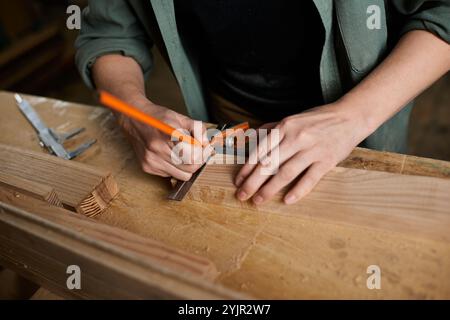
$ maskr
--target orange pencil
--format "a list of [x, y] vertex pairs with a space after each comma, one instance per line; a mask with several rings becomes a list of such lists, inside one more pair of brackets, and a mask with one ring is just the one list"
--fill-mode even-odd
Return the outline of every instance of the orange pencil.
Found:
[[192, 137], [184, 134], [167, 124], [151, 116], [128, 104], [114, 96], [104, 91], [99, 91], [99, 99], [102, 104], [129, 117], [146, 124], [170, 136], [173, 136], [180, 141], [187, 142], [193, 145], [202, 146], [200, 142]]
[[242, 130], [244, 132], [248, 130], [249, 128], [249, 123], [247, 122], [243, 122], [245, 123], [242, 123], [232, 127], [225, 130], [213, 137], [210, 143], [211, 143], [212, 146], [221, 141], [224, 142], [224, 140], [230, 136], [233, 136], [238, 130]]

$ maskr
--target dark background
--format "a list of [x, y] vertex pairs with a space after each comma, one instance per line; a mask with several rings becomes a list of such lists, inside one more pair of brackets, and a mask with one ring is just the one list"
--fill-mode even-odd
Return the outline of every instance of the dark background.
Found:
[[[86, 6], [87, 0], [72, 1], [52, 0], [17, 0], [11, 1], [1, 0], [0, 5], [0, 90], [14, 91], [87, 104], [96, 104], [91, 93], [83, 84], [74, 65], [74, 51], [73, 44], [78, 32], [66, 29], [66, 9], [71, 4], [76, 4], [82, 7]], [[450, 73], [444, 77], [418, 98], [412, 117], [409, 141], [409, 154], [446, 160], [450, 160]], [[180, 111], [184, 109], [182, 99], [174, 79], [158, 52], [154, 52], [156, 65], [148, 84], [148, 96], [156, 102]]]

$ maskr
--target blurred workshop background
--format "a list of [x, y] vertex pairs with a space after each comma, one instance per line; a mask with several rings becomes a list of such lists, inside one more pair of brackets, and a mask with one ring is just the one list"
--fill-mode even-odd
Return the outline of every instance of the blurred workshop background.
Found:
[[[0, 1], [0, 90], [14, 91], [87, 104], [95, 104], [92, 94], [82, 83], [74, 64], [74, 41], [78, 32], [66, 29], [66, 10], [69, 5], [76, 4], [83, 8], [87, 4], [87, 0], [74, 1], [52, 0], [13, 0], [15, 1]], [[450, 74], [448, 74], [419, 97], [412, 117], [409, 141], [409, 154], [445, 160], [450, 160]], [[148, 84], [148, 93], [150, 98], [159, 104], [172, 107], [178, 110], [183, 110], [183, 102], [175, 81], [167, 66], [156, 51], [154, 53], [156, 65]]]

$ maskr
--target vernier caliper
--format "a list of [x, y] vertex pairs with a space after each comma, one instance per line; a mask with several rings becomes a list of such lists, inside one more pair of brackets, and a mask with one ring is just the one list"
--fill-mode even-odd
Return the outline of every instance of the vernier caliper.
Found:
[[96, 143], [96, 140], [91, 140], [83, 144], [73, 151], [69, 151], [64, 148], [63, 144], [66, 140], [70, 139], [84, 131], [86, 128], [81, 128], [65, 134], [58, 134], [50, 128], [46, 126], [29, 102], [23, 99], [20, 95], [16, 94], [15, 97], [18, 107], [32, 125], [37, 132], [41, 146], [47, 148], [49, 152], [63, 159], [70, 160], [81, 154], [94, 144]]

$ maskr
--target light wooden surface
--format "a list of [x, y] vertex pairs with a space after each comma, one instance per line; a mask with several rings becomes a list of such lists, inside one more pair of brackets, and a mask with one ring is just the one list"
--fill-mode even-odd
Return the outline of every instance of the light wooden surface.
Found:
[[55, 294], [48, 290], [41, 287], [34, 293], [30, 299], [31, 300], [38, 300], [48, 301], [63, 300], [63, 298], [62, 297]]
[[[214, 267], [207, 259], [183, 252], [156, 241], [139, 236], [121, 229], [105, 225], [83, 216], [51, 205], [46, 202], [0, 187], [0, 264], [19, 269], [20, 273], [39, 284], [47, 286], [57, 293], [67, 297], [91, 299], [216, 299], [220, 298], [235, 299], [244, 297], [211, 282], [217, 273]], [[69, 290], [66, 283], [68, 276], [66, 270], [69, 265], [77, 265], [80, 269], [80, 290]]]
[[224, 155], [216, 155], [198, 178], [188, 194], [187, 198], [195, 201], [218, 204], [225, 208], [236, 209], [247, 209], [285, 215], [301, 216], [307, 219], [312, 218], [334, 224], [359, 226], [384, 230], [424, 237], [441, 241], [450, 242], [450, 179], [407, 175], [340, 167], [334, 169], [324, 176], [312, 192], [299, 202], [293, 205], [287, 206], [283, 204], [283, 197], [291, 186], [287, 186], [276, 195], [274, 199], [263, 205], [257, 206], [250, 201], [242, 203], [236, 199], [233, 179], [242, 165], [222, 164], [215, 163], [225, 163]]
[[[167, 202], [165, 198], [169, 189], [169, 184], [167, 180], [143, 174], [139, 168], [132, 151], [110, 113], [105, 110], [33, 97], [30, 101], [48, 124], [62, 130], [69, 130], [81, 125], [87, 128], [87, 132], [73, 141], [74, 145], [89, 137], [98, 139], [99, 143], [77, 160], [112, 172], [121, 191], [110, 207], [95, 219], [104, 223], [119, 227], [149, 238], [159, 240], [184, 250], [204, 256], [214, 262], [220, 274], [216, 280], [222, 284], [259, 298], [397, 298], [401, 299], [422, 298], [450, 298], [450, 243], [422, 234], [398, 232], [383, 228], [353, 224], [342, 224], [303, 215], [273, 213], [246, 209], [227, 208], [219, 205], [187, 201], [180, 203]], [[375, 152], [357, 149], [343, 165], [351, 167], [408, 174], [450, 177], [450, 166], [447, 162]], [[36, 135], [15, 106], [12, 95], [5, 93], [0, 93], [3, 116], [0, 121], [0, 142], [40, 151]], [[367, 267], [376, 264], [382, 269], [382, 290], [370, 290], [366, 288]]]
[[0, 144], [0, 170], [5, 173], [19, 178], [46, 185], [54, 189], [63, 204], [82, 214], [89, 216], [94, 216], [102, 212], [109, 204], [112, 199], [117, 195], [118, 191], [117, 185], [109, 172], [89, 166], [85, 164], [63, 160], [57, 157], [39, 152], [30, 151], [23, 148], [19, 148], [4, 144]]

